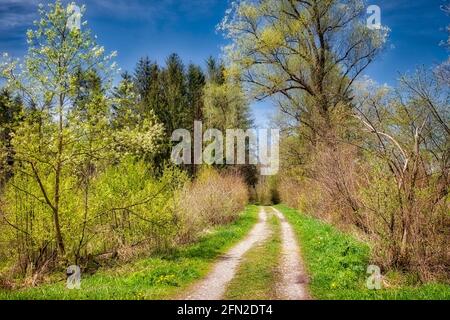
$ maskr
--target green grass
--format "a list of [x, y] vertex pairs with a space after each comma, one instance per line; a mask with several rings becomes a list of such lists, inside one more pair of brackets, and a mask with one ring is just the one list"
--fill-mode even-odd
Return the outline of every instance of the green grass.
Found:
[[197, 243], [183, 247], [169, 254], [149, 257], [111, 269], [99, 270], [95, 275], [82, 277], [81, 290], [67, 290], [64, 282], [54, 283], [18, 291], [0, 291], [0, 300], [11, 299], [29, 299], [68, 300], [79, 299], [106, 300], [113, 299], [117, 300], [142, 299], [170, 299], [181, 293], [192, 283], [207, 274], [216, 258], [225, 252], [246, 235], [257, 221], [258, 207], [250, 205], [236, 222], [226, 226], [222, 226], [200, 239]]
[[275, 298], [275, 285], [277, 282], [277, 269], [280, 258], [281, 249], [280, 228], [279, 220], [273, 215], [269, 219], [272, 232], [268, 239], [261, 244], [253, 248], [246, 253], [242, 262], [235, 276], [228, 286], [225, 295], [225, 299], [230, 300], [269, 300]]
[[432, 283], [415, 286], [404, 286], [379, 290], [368, 290], [366, 286], [366, 280], [368, 276], [365, 271], [370, 263], [370, 249], [368, 245], [357, 240], [350, 235], [341, 232], [332, 226], [318, 220], [299, 213], [295, 210], [279, 204], [276, 208], [284, 213], [287, 219], [291, 223], [297, 234], [301, 244], [302, 253], [311, 281], [309, 286], [310, 292], [315, 299], [362, 299], [366, 300], [377, 299], [424, 300], [450, 300], [450, 286], [446, 284]]

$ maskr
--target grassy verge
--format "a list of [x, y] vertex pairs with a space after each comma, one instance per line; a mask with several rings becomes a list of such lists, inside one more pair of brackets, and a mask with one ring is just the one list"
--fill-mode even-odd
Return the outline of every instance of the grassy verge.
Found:
[[59, 300], [72, 299], [87, 299], [102, 300], [115, 299], [119, 300], [136, 299], [169, 299], [206, 274], [217, 257], [225, 252], [246, 235], [257, 221], [258, 207], [254, 206], [249, 206], [237, 221], [230, 225], [220, 227], [202, 238], [195, 244], [180, 248], [172, 253], [143, 259], [113, 269], [99, 270], [95, 275], [82, 277], [81, 290], [67, 290], [63, 282], [17, 291], [0, 291], [0, 299], [55, 299]]
[[303, 257], [311, 279], [310, 292], [315, 299], [396, 299], [406, 300], [450, 299], [450, 286], [445, 284], [433, 283], [415, 286], [402, 286], [392, 287], [380, 290], [368, 290], [366, 286], [366, 280], [368, 276], [365, 271], [370, 263], [370, 249], [368, 245], [358, 241], [350, 235], [345, 234], [327, 224], [302, 214], [283, 205], [279, 205], [275, 207], [284, 213], [287, 219], [292, 225], [301, 243]]
[[272, 214], [269, 220], [272, 231], [272, 233], [266, 241], [250, 250], [245, 256], [235, 276], [228, 286], [227, 290], [225, 294], [225, 299], [230, 300], [266, 300], [275, 299], [275, 285], [277, 282], [277, 268], [280, 256], [281, 249], [280, 230], [280, 224], [277, 218]]

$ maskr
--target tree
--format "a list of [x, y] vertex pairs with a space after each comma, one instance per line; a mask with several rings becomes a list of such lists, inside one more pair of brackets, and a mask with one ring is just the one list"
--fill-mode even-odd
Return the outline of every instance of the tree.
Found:
[[207, 60], [206, 62], [207, 66], [207, 78], [208, 82], [218, 84], [223, 84], [225, 81], [224, 75], [225, 67], [222, 62], [218, 63], [216, 59], [214, 57], [210, 56]]
[[204, 90], [204, 117], [208, 127], [223, 130], [237, 128], [245, 130], [249, 129], [252, 124], [250, 117], [250, 111], [248, 102], [242, 87], [240, 81], [232, 76], [228, 76], [227, 72], [222, 63], [218, 63], [214, 58], [210, 57], [207, 62], [208, 72], [208, 81]]
[[188, 106], [187, 97], [187, 85], [184, 65], [180, 57], [176, 54], [171, 54], [166, 61], [166, 65], [161, 75], [161, 85], [163, 92], [163, 103], [165, 106], [166, 111], [163, 122], [168, 133], [171, 134], [174, 130], [182, 128], [190, 128], [191, 126], [188, 119], [192, 119]]
[[[64, 172], [74, 150], [70, 141], [73, 137], [67, 126], [68, 117], [73, 101], [71, 89], [75, 79], [74, 73], [81, 69], [85, 71], [103, 67], [105, 59], [109, 60], [113, 56], [105, 57], [103, 48], [95, 44], [88, 31], [69, 29], [68, 24], [71, 14], [69, 10], [63, 7], [60, 1], [56, 1], [54, 5], [49, 5], [49, 13], [45, 12], [42, 5], [39, 10], [41, 18], [36, 24], [36, 30], [29, 30], [27, 34], [29, 46], [28, 55], [25, 60], [23, 73], [17, 75], [11, 70], [5, 70], [4, 74], [7, 78], [11, 86], [20, 91], [26, 102], [31, 105], [35, 105], [41, 116], [39, 124], [28, 120], [16, 138], [17, 153], [22, 163], [28, 169], [30, 174], [38, 184], [47, 205], [52, 210], [56, 242], [61, 255], [65, 255], [65, 246], [60, 224], [61, 182]], [[46, 186], [43, 181], [43, 172], [51, 173], [53, 177], [53, 182]], [[43, 158], [35, 160], [33, 154], [42, 154]]]
[[201, 68], [191, 63], [188, 68], [187, 77], [187, 99], [190, 111], [189, 112], [191, 115], [191, 126], [192, 130], [194, 121], [199, 121], [203, 120], [203, 112], [204, 106], [203, 95], [203, 91], [206, 84], [205, 76]]
[[121, 129], [128, 127], [140, 122], [142, 115], [138, 106], [136, 96], [135, 83], [132, 77], [129, 73], [126, 72], [121, 75], [122, 78], [118, 86], [114, 88], [113, 96], [114, 100], [112, 107], [112, 124], [114, 128]]
[[22, 102], [18, 97], [14, 98], [12, 97], [10, 92], [6, 89], [2, 89], [0, 92], [0, 187], [6, 178], [6, 180], [12, 175], [12, 167], [14, 163], [14, 151], [12, 147], [12, 136], [20, 122], [22, 114]]
[[398, 90], [374, 85], [359, 90], [357, 109], [357, 115], [367, 132], [362, 138], [363, 162], [372, 165], [363, 170], [366, 183], [362, 183], [360, 203], [361, 211], [368, 226], [379, 238], [377, 245], [385, 243], [384, 264], [417, 271], [424, 279], [434, 272], [445, 259], [446, 251], [445, 245], [446, 229], [449, 225], [447, 200], [449, 191], [450, 131], [449, 132], [450, 116], [448, 110], [449, 88], [439, 82], [435, 73], [425, 69], [419, 69], [414, 75], [402, 76]]
[[[243, 0], [236, 1], [219, 27], [232, 42], [225, 50], [227, 59], [227, 73], [235, 77], [239, 77], [253, 97], [258, 100], [269, 98], [275, 103], [282, 115], [282, 137], [281, 148], [283, 163], [282, 186], [295, 179], [296, 189], [304, 188], [308, 192], [315, 190], [323, 196], [328, 196], [334, 207], [341, 208], [350, 215], [358, 215], [359, 209], [350, 191], [351, 181], [357, 173], [351, 170], [358, 151], [353, 144], [359, 130], [353, 115], [354, 83], [382, 49], [387, 39], [388, 28], [370, 28], [366, 25], [364, 1], [360, 0]], [[300, 203], [299, 198], [289, 202]]]
[[[18, 192], [37, 201], [38, 205], [32, 209], [42, 208], [51, 212], [55, 243], [60, 257], [64, 257], [66, 253], [66, 239], [72, 237], [69, 226], [73, 224], [75, 218], [67, 201], [73, 196], [72, 192], [81, 181], [86, 191], [84, 225], [87, 219], [89, 184], [92, 173], [104, 167], [108, 162], [118, 158], [120, 154], [150, 151], [154, 149], [162, 133], [161, 128], [154, 118], [130, 130], [111, 131], [110, 120], [111, 99], [106, 93], [109, 89], [115, 64], [111, 62], [116, 53], [105, 55], [103, 46], [98, 46], [84, 22], [80, 29], [70, 27], [69, 20], [72, 16], [72, 5], [65, 8], [59, 0], [46, 10], [41, 5], [39, 11], [41, 18], [36, 23], [36, 28], [27, 32], [29, 50], [23, 64], [9, 60], [2, 64], [1, 73], [7, 81], [8, 88], [19, 94], [26, 107], [26, 111], [23, 123], [17, 130], [12, 141], [15, 152], [15, 180], [9, 185]], [[7, 224], [30, 238], [28, 219], [16, 219], [15, 225], [7, 214], [3, 218]], [[49, 248], [47, 240], [41, 248]], [[15, 215], [20, 214], [22, 210], [16, 209]], [[81, 8], [81, 14], [85, 13], [85, 7]], [[23, 214], [28, 216], [29, 212], [24, 210]], [[83, 235], [79, 243], [83, 246]], [[45, 216], [38, 216], [43, 221]]]
[[386, 28], [370, 29], [363, 24], [364, 4], [361, 0], [257, 0], [253, 1], [237, 1], [223, 21], [221, 28], [233, 42], [226, 50], [231, 69], [243, 70], [242, 79], [252, 90], [255, 98], [260, 99], [271, 97], [278, 101], [281, 111], [296, 118], [316, 135], [327, 136], [331, 125], [330, 113], [343, 104], [348, 105], [352, 97], [351, 92], [352, 84], [371, 62], [384, 45], [387, 33]]
[[250, 112], [249, 105], [244, 94], [241, 86], [237, 83], [231, 81], [227, 81], [221, 85], [213, 83], [208, 83], [205, 88], [204, 94], [205, 104], [204, 115], [206, 123], [209, 128], [214, 128], [225, 131], [227, 129], [241, 129], [246, 130], [251, 127]]
[[142, 119], [151, 111], [153, 111], [162, 123], [165, 117], [165, 112], [164, 107], [161, 102], [160, 70], [156, 62], [152, 62], [147, 56], [139, 60], [134, 71], [134, 85], [137, 103], [139, 105], [139, 109]]

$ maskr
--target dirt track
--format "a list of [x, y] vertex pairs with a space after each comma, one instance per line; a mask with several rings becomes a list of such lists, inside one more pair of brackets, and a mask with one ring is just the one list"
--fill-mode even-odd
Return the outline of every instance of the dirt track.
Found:
[[307, 287], [308, 278], [306, 274], [302, 259], [301, 258], [300, 251], [296, 237], [290, 224], [286, 220], [282, 213], [274, 208], [272, 208], [281, 222], [282, 236], [282, 258], [280, 263], [279, 270], [281, 277], [281, 282], [277, 284], [277, 296], [283, 300], [308, 300], [309, 298]]
[[[272, 232], [267, 222], [267, 213], [262, 206], [259, 215], [259, 220], [245, 239], [240, 242], [227, 253], [219, 258], [212, 270], [209, 274], [192, 288], [184, 298], [187, 300], [221, 300], [225, 293], [228, 283], [232, 280], [236, 273], [240, 263], [245, 254], [254, 246], [265, 241]], [[272, 207], [274, 213], [281, 222], [281, 230], [282, 250], [280, 263], [278, 271], [279, 275], [279, 282], [275, 285], [277, 298], [281, 300], [305, 300], [309, 299], [307, 287], [307, 277], [301, 257], [298, 243], [294, 231], [281, 212]]]
[[187, 300], [220, 300], [224, 295], [227, 285], [233, 278], [244, 254], [256, 244], [265, 240], [268, 236], [270, 232], [266, 221], [267, 217], [265, 210], [262, 207], [259, 214], [259, 221], [253, 228], [247, 237], [230, 250], [227, 254], [221, 257], [212, 270], [205, 279], [201, 280], [186, 297]]

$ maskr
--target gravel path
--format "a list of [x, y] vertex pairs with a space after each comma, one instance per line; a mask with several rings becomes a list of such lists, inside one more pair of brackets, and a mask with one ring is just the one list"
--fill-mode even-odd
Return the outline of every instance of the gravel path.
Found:
[[270, 230], [267, 224], [267, 215], [264, 208], [260, 208], [259, 221], [253, 228], [247, 237], [230, 250], [226, 255], [222, 256], [215, 266], [213, 270], [208, 274], [206, 278], [200, 281], [187, 295], [186, 300], [218, 300], [222, 299], [228, 284], [233, 278], [236, 272], [240, 262], [245, 253], [255, 245], [255, 244], [260, 243], [267, 239], [268, 235], [270, 234]]
[[274, 208], [272, 208], [276, 216], [280, 219], [281, 223], [282, 255], [279, 268], [280, 278], [280, 282], [277, 286], [277, 295], [279, 299], [288, 300], [306, 300], [310, 299], [307, 288], [308, 277], [307, 277], [300, 253], [300, 251], [296, 237], [292, 228], [281, 212]]

